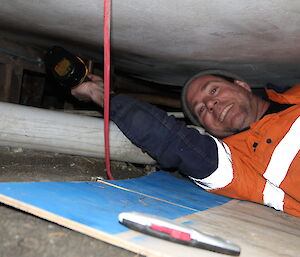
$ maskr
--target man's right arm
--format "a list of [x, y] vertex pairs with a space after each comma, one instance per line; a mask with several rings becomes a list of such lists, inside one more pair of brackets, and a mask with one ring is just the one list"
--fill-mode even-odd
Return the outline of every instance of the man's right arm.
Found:
[[[204, 184], [210, 184], [210, 175], [218, 174], [217, 170], [222, 170], [223, 164], [218, 168], [220, 160], [223, 163], [224, 150], [222, 144], [217, 140], [205, 135], [201, 135], [196, 129], [188, 128], [184, 122], [177, 121], [173, 116], [168, 116], [167, 113], [148, 103], [142, 102], [128, 96], [122, 95], [116, 95], [111, 100], [110, 111], [111, 120], [113, 120], [120, 129], [132, 142], [150, 155], [161, 164], [162, 168], [177, 168], [186, 175], [196, 179], [208, 178], [208, 183], [204, 182]], [[86, 82], [71, 90], [71, 94], [80, 100], [90, 100], [103, 107], [103, 79], [97, 75], [89, 74], [90, 82]], [[202, 181], [194, 181], [201, 184], [203, 183]]]

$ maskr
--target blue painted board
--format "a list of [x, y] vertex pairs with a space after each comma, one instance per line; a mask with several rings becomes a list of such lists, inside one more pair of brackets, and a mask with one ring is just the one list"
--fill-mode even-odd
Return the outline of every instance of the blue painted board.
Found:
[[173, 176], [166, 172], [159, 171], [146, 176], [141, 177], [130, 181], [129, 184], [127, 180], [123, 180], [109, 181], [113, 184], [120, 186], [162, 199], [168, 201], [201, 211], [223, 204], [232, 199], [229, 198], [209, 193], [199, 187], [189, 180], [185, 180], [177, 178]]
[[[175, 219], [195, 212], [193, 210], [158, 200], [132, 192], [97, 182], [18, 182], [14, 183], [0, 183], [0, 194], [39, 208], [68, 219], [102, 231], [111, 234], [121, 233], [129, 230], [118, 223], [118, 213], [125, 211], [134, 211], [143, 212], [160, 216], [171, 219]], [[168, 200], [178, 204], [193, 206], [198, 210], [204, 210], [213, 206], [221, 205], [231, 199], [218, 196], [211, 197], [211, 194], [207, 193], [196, 187], [188, 181], [181, 180], [170, 175], [164, 172], [157, 172], [141, 178], [121, 181], [114, 181], [113, 183], [118, 184], [136, 191], [143, 191], [156, 197], [163, 196], [170, 196]], [[205, 201], [200, 199], [205, 198]], [[208, 204], [209, 201], [213, 203]]]

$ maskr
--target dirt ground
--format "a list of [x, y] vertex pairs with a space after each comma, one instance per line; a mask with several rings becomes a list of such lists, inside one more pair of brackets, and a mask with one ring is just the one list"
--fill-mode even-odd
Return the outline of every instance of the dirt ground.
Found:
[[[124, 257], [141, 256], [136, 254], [100, 241], [34, 216], [13, 208], [0, 204], [0, 257], [53, 257], [63, 256], [66, 257], [88, 257], [99, 256], [108, 257], [117, 256]], [[92, 180], [99, 176], [106, 178], [104, 170], [105, 165], [102, 159], [45, 152], [41, 152], [19, 148], [0, 147], [0, 182], [25, 181], [81, 181]], [[111, 162], [111, 169], [115, 179], [125, 179], [137, 177], [145, 175], [153, 171], [153, 167], [137, 167], [131, 164], [116, 162]]]

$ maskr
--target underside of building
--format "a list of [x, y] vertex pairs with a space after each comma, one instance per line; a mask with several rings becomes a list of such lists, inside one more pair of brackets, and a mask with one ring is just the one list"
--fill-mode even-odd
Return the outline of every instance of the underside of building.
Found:
[[[46, 66], [45, 56], [53, 46], [61, 47], [84, 62], [89, 72], [104, 77], [104, 1], [88, 0], [83, 2], [72, 0], [59, 1], [15, 0], [2, 0], [0, 13], [0, 181], [5, 183], [27, 181], [98, 181], [99, 177], [106, 179], [103, 109], [93, 103], [79, 101], [72, 96], [69, 88], [60, 84]], [[126, 94], [143, 101], [153, 104], [179, 119], [191, 123], [183, 116], [180, 99], [183, 86], [193, 75], [206, 70], [220, 70], [236, 74], [250, 85], [253, 92], [260, 94], [268, 83], [283, 90], [300, 83], [300, 46], [299, 42], [300, 28], [300, 4], [296, 1], [260, 1], [232, 0], [226, 1], [166, 0], [167, 1], [112, 1], [110, 23], [110, 91]], [[34, 209], [3, 200], [0, 206], [0, 236], [3, 240], [0, 256], [143, 256], [222, 256], [206, 250], [186, 250], [192, 246], [178, 246], [174, 243], [160, 244], [161, 239], [139, 242], [139, 234], [118, 234], [116, 238], [103, 235], [99, 236], [55, 218], [50, 218], [45, 214], [37, 214]], [[171, 217], [187, 223], [198, 218], [210, 224], [204, 231], [235, 239], [241, 244], [241, 256], [299, 256], [300, 222], [298, 218], [252, 203], [248, 206], [241, 201], [226, 203], [219, 212], [216, 206], [201, 214], [196, 211], [187, 218]], [[112, 122], [110, 128], [110, 156], [114, 178], [118, 180], [140, 178], [162, 169], [159, 164], [131, 143]], [[140, 195], [137, 201], [144, 206], [150, 203], [143, 200], [157, 197], [134, 188]], [[177, 178], [188, 181], [178, 170], [166, 170]], [[163, 250], [174, 246], [174, 251]], [[271, 234], [279, 234], [272, 240]], [[183, 204], [184, 209], [192, 208]], [[174, 200], [173, 205], [180, 205]]]

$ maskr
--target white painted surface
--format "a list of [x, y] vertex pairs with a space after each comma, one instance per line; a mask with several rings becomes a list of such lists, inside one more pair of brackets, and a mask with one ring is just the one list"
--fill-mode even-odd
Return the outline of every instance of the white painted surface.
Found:
[[[103, 119], [64, 113], [25, 106], [14, 104], [0, 102], [0, 146], [21, 147], [31, 149], [70, 154], [96, 157], [103, 158], [105, 157], [103, 130]], [[112, 121], [110, 124], [110, 149], [111, 159], [115, 160], [128, 162], [149, 164], [155, 162], [151, 158], [130, 142]]]
[[[112, 45], [115, 69], [146, 79], [180, 86], [191, 75], [199, 70], [211, 68], [222, 68], [238, 73], [254, 85], [272, 82], [283, 86], [295, 83], [299, 78], [300, 46], [299, 42], [300, 30], [300, 2], [291, 0], [255, 0], [251, 1], [243, 0], [216, 0], [212, 1], [196, 0], [159, 0], [144, 1], [136, 0], [128, 1], [113, 1], [112, 22]], [[25, 36], [20, 33], [26, 31], [26, 40], [34, 44], [49, 46], [55, 43], [61, 43], [75, 48], [75, 43], [82, 52], [86, 51], [96, 59], [101, 60], [103, 8], [103, 0], [88, 0], [84, 1], [68, 0], [62, 1], [54, 0], [50, 1], [40, 0], [2, 0], [0, 12], [0, 27], [8, 29], [1, 36], [18, 37], [25, 41]]]

